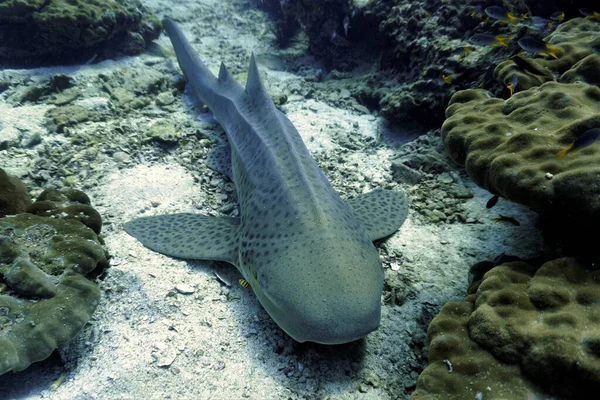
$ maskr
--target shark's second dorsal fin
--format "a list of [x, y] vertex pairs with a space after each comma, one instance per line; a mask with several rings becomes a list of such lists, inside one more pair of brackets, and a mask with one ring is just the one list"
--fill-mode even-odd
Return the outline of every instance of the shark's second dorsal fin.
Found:
[[265, 91], [261, 80], [259, 71], [256, 62], [254, 54], [252, 52], [251, 56], [246, 85], [246, 91], [248, 95], [254, 96]]
[[231, 74], [230, 74], [225, 65], [223, 62], [221, 62], [218, 78], [221, 83], [229, 82], [232, 78]]

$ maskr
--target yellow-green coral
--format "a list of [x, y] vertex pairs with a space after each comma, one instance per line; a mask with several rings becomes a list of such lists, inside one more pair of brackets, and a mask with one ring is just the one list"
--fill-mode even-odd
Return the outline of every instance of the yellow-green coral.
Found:
[[464, 166], [475, 183], [493, 193], [540, 211], [554, 212], [588, 222], [600, 220], [600, 141], [560, 160], [556, 159], [556, 153], [567, 146], [587, 130], [600, 126], [600, 88], [584, 84], [563, 84], [549, 82], [516, 94], [507, 100], [494, 98], [487, 92], [479, 89], [459, 91], [452, 98], [446, 112], [447, 118], [442, 127], [443, 142], [454, 160]]
[[543, 39], [563, 51], [557, 59], [551, 58], [514, 58], [500, 63], [494, 71], [494, 75], [499, 82], [509, 82], [513, 74], [517, 74], [519, 81], [516, 91], [526, 90], [532, 87], [554, 80], [568, 83], [573, 81], [567, 78], [563, 79], [561, 75], [568, 71], [577, 63], [587, 57], [594, 54], [593, 46], [597, 44], [600, 39], [600, 24], [588, 18], [573, 18], [559, 25], [555, 31]]
[[419, 376], [416, 391], [411, 395], [411, 400], [456, 400], [481, 398], [486, 399], [524, 399], [536, 393], [531, 383], [522, 379], [520, 370], [518, 365], [511, 365], [500, 362], [483, 347], [469, 337], [468, 321], [473, 309], [473, 304], [469, 302], [448, 302], [430, 324], [427, 335], [427, 341], [429, 345], [428, 366]]
[[429, 365], [420, 376], [412, 399], [512, 399], [539, 398], [542, 390], [548, 395], [558, 395], [567, 398], [583, 398], [584, 394], [596, 392], [600, 387], [600, 273], [572, 258], [562, 258], [543, 264], [539, 269], [522, 261], [509, 262], [493, 268], [485, 274], [482, 281], [474, 286], [475, 294], [468, 297], [466, 302], [448, 302], [431, 323], [428, 331]]
[[[108, 266], [107, 254], [95, 232], [82, 223], [80, 215], [57, 219], [56, 215], [42, 216], [24, 213], [0, 219], [0, 373], [23, 370], [33, 363], [47, 358], [56, 347], [71, 340], [89, 320], [99, 301], [100, 292], [96, 284], [87, 278], [90, 273], [102, 270]], [[46, 196], [58, 201], [66, 195], [83, 202], [88, 198], [80, 192], [63, 194], [59, 192]], [[43, 200], [54, 204], [52, 200]]]
[[[510, 363], [519, 363], [524, 374], [530, 379], [561, 393], [580, 394], [600, 389], [600, 353], [598, 345], [600, 341], [600, 271], [590, 270], [575, 259], [565, 258], [546, 263], [532, 276], [525, 272], [520, 274], [519, 266], [510, 264], [494, 268], [486, 274], [478, 290], [474, 311], [469, 319], [469, 329], [471, 338], [488, 349], [499, 360]], [[519, 279], [513, 279], [517, 273], [521, 275]]]

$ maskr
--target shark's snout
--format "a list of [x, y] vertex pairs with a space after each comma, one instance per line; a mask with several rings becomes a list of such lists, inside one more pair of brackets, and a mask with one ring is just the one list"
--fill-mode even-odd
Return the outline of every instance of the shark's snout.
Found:
[[377, 329], [381, 314], [381, 297], [383, 285], [383, 273], [380, 260], [374, 247], [359, 252], [350, 250], [341, 245], [343, 251], [332, 251], [328, 245], [326, 251], [320, 252], [316, 248], [311, 254], [304, 254], [302, 259], [290, 257], [303, 263], [302, 267], [268, 264], [259, 272], [259, 298], [265, 308], [273, 318], [291, 337], [300, 342], [310, 341], [325, 344], [339, 344], [354, 341]]

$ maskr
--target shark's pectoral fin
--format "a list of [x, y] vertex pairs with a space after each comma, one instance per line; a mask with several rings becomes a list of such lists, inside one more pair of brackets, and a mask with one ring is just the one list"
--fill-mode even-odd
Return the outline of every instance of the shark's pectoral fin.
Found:
[[227, 142], [226, 144], [221, 144], [216, 146], [211, 149], [207, 157], [207, 166], [212, 169], [219, 172], [227, 177], [232, 181], [232, 167], [231, 150], [230, 146]]
[[145, 246], [153, 250], [166, 255], [182, 258], [226, 261], [232, 264], [236, 265], [239, 219], [224, 217], [216, 217], [187, 213], [180, 213], [148, 217], [144, 217], [127, 222], [124, 226], [125, 231], [137, 239]]
[[372, 241], [389, 236], [394, 233], [402, 224], [407, 217], [408, 209], [408, 201], [405, 194], [400, 191], [396, 191], [377, 189], [368, 193], [356, 197], [347, 201], [359, 221], [367, 231]]

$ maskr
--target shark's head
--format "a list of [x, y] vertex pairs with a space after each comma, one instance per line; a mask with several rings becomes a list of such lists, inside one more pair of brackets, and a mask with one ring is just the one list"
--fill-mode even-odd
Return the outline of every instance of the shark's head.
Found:
[[363, 337], [377, 328], [380, 320], [381, 308], [380, 302], [383, 284], [383, 271], [377, 250], [367, 238], [353, 238], [334, 232], [324, 232], [318, 235], [313, 232], [307, 240], [297, 236], [279, 243], [275, 249], [256, 250], [254, 261], [257, 267], [254, 279], [250, 279], [254, 290], [263, 306], [279, 326], [283, 328], [291, 337], [300, 342], [310, 341], [325, 344], [338, 344], [350, 342]]

